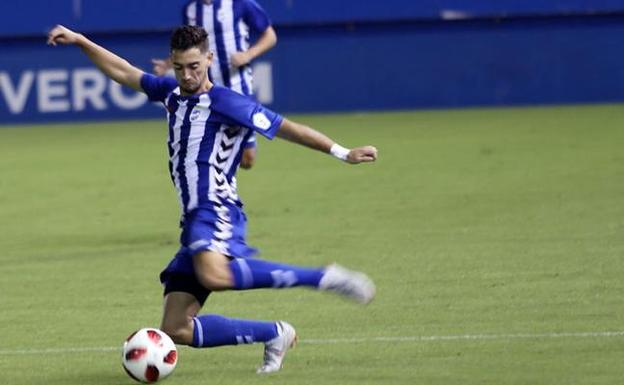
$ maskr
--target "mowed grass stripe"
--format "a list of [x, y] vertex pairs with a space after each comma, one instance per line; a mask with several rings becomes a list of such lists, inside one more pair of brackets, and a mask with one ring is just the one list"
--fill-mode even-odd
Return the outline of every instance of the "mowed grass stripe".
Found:
[[[457, 335], [435, 336], [391, 336], [343, 338], [319, 339], [312, 339], [300, 340], [299, 343], [306, 344], [342, 344], [365, 343], [388, 343], [454, 341], [462, 340], [466, 341], [475, 340], [479, 341], [488, 340], [540, 339], [561, 338], [611, 338], [624, 337], [624, 331], [606, 331], [602, 332], [581, 332], [559, 333], [515, 334], [473, 334]], [[80, 348], [76, 347], [62, 348], [34, 349], [0, 350], [0, 355], [22, 355], [55, 354], [86, 353], [91, 352], [99, 353], [122, 350], [120, 347], [86, 347]]]

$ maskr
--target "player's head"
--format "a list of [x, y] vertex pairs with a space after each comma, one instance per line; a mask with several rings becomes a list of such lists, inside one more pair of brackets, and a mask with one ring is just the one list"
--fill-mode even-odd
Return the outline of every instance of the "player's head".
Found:
[[202, 27], [194, 26], [183, 26], [176, 29], [171, 36], [170, 47], [170, 53], [175, 75], [181, 90], [185, 94], [193, 94], [199, 91], [208, 79], [208, 70], [213, 55], [208, 50], [207, 33]]

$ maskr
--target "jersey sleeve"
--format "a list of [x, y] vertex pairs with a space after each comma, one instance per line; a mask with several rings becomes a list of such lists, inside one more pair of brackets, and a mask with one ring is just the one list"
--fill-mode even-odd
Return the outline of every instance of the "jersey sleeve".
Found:
[[212, 101], [211, 108], [219, 113], [235, 124], [246, 127], [253, 130], [266, 138], [271, 139], [275, 136], [283, 120], [282, 116], [263, 106], [253, 99], [235, 92], [224, 87], [214, 86], [210, 93]]
[[170, 77], [161, 77], [146, 73], [142, 75], [140, 83], [144, 91], [147, 95], [150, 101], [164, 101], [168, 94], [176, 88], [177, 84], [176, 80]]
[[267, 14], [261, 6], [254, 0], [245, 0], [244, 3], [245, 11], [243, 15], [243, 19], [250, 27], [255, 33], [260, 34], [262, 33], [272, 24], [270, 19]]

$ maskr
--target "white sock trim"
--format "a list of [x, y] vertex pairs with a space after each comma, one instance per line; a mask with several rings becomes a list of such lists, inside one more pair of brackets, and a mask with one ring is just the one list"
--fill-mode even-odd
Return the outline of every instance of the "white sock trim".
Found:
[[198, 318], [196, 317], [194, 318], [193, 319], [194, 325], [196, 329], [198, 338], [197, 345], [197, 347], [203, 347], [203, 329], [201, 324]]

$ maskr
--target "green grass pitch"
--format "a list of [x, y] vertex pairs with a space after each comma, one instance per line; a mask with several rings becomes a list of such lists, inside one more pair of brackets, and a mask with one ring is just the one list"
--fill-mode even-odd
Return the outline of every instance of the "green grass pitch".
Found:
[[[324, 293], [303, 289], [217, 293], [208, 300], [205, 311], [229, 316], [287, 320], [297, 327], [302, 342], [288, 355], [282, 372], [262, 378], [254, 373], [262, 355], [262, 345], [197, 350], [181, 347], [179, 365], [166, 385], [223, 384], [445, 384], [545, 384], [619, 384], [624, 378], [624, 110], [618, 105], [537, 108], [486, 109], [365, 114], [292, 116], [325, 132], [346, 146], [373, 144], [381, 151], [378, 163], [350, 167], [330, 157], [279, 141], [260, 140], [258, 164], [252, 172], [239, 172], [239, 190], [249, 216], [249, 242], [260, 249], [264, 258], [315, 266], [335, 261], [368, 272], [378, 285], [378, 296], [370, 306], [362, 307]], [[0, 128], [0, 384], [117, 385], [132, 383], [120, 366], [120, 346], [130, 331], [159, 324], [162, 297], [157, 275], [177, 248], [178, 205], [167, 172], [165, 120]]]

